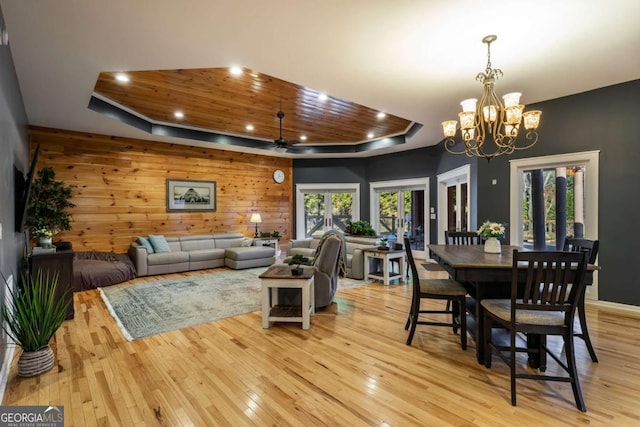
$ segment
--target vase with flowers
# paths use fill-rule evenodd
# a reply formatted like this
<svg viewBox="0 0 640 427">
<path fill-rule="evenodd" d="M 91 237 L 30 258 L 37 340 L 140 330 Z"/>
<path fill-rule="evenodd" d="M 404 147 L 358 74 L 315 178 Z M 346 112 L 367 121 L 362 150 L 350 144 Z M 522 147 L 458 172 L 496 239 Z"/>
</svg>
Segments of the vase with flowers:
<svg viewBox="0 0 640 427">
<path fill-rule="evenodd" d="M 43 229 L 38 229 L 34 232 L 39 239 L 40 246 L 44 248 L 48 248 L 52 243 L 52 238 L 54 234 L 53 231 L 48 229 L 42 228 Z"/>
<path fill-rule="evenodd" d="M 487 253 L 501 254 L 501 245 L 499 239 L 503 238 L 505 233 L 505 229 L 504 225 L 496 222 L 486 221 L 480 227 L 477 232 L 481 238 L 485 240 L 484 250 Z"/>
</svg>

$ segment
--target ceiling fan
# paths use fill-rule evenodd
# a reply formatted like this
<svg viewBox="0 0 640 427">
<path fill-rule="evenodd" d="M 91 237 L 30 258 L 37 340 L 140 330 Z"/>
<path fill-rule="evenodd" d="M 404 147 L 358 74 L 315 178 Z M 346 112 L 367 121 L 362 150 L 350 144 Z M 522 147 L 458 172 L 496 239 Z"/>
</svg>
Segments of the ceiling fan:
<svg viewBox="0 0 640 427">
<path fill-rule="evenodd" d="M 293 141 L 285 140 L 282 135 L 282 121 L 285 115 L 283 111 L 279 110 L 276 114 L 279 120 L 279 138 L 273 141 L 276 151 L 282 153 L 286 152 L 289 147 L 293 145 L 298 143 L 300 141 Z"/>
</svg>

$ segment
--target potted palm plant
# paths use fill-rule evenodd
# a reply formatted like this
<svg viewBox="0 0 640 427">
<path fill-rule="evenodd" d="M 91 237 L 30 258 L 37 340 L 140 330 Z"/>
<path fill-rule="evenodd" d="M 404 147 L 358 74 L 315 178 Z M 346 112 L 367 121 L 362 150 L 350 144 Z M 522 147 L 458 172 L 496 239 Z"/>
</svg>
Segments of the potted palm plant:
<svg viewBox="0 0 640 427">
<path fill-rule="evenodd" d="M 2 328 L 15 344 L 23 349 L 18 361 L 18 375 L 26 377 L 38 375 L 47 371 L 53 367 L 55 358 L 49 342 L 64 320 L 71 301 L 67 289 L 62 296 L 56 295 L 58 274 L 49 275 L 38 271 L 35 275 L 23 274 L 21 278 L 21 283 L 15 291 L 7 283 L 8 295 L 6 304 L 2 307 L 1 314 L 3 321 Z"/>
</svg>

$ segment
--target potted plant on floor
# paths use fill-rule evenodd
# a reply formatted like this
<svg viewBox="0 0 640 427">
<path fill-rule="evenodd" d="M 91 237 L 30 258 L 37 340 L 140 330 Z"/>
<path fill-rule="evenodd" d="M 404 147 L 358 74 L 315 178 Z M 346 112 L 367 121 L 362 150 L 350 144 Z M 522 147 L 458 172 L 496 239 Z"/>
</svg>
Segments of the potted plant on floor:
<svg viewBox="0 0 640 427">
<path fill-rule="evenodd" d="M 6 304 L 2 307 L 1 314 L 3 321 L 2 328 L 15 344 L 23 349 L 18 361 L 18 375 L 24 377 L 35 376 L 50 370 L 53 366 L 55 358 L 49 342 L 64 320 L 71 301 L 68 289 L 60 298 L 56 295 L 58 278 L 57 274 L 51 275 L 38 271 L 37 275 L 23 274 L 18 289 L 13 289 L 7 284 L 8 296 Z"/>
</svg>

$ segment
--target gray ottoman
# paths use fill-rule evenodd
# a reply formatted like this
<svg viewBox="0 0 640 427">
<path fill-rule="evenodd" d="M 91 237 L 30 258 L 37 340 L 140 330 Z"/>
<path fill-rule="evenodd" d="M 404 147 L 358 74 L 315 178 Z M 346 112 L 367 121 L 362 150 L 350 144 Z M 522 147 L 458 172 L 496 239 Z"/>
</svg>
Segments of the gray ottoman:
<svg viewBox="0 0 640 427">
<path fill-rule="evenodd" d="M 273 247 L 265 246 L 249 246 L 247 247 L 243 247 L 227 248 L 225 251 L 225 266 L 234 269 L 243 269 L 267 266 L 272 265 L 275 261 L 275 250 Z"/>
</svg>

